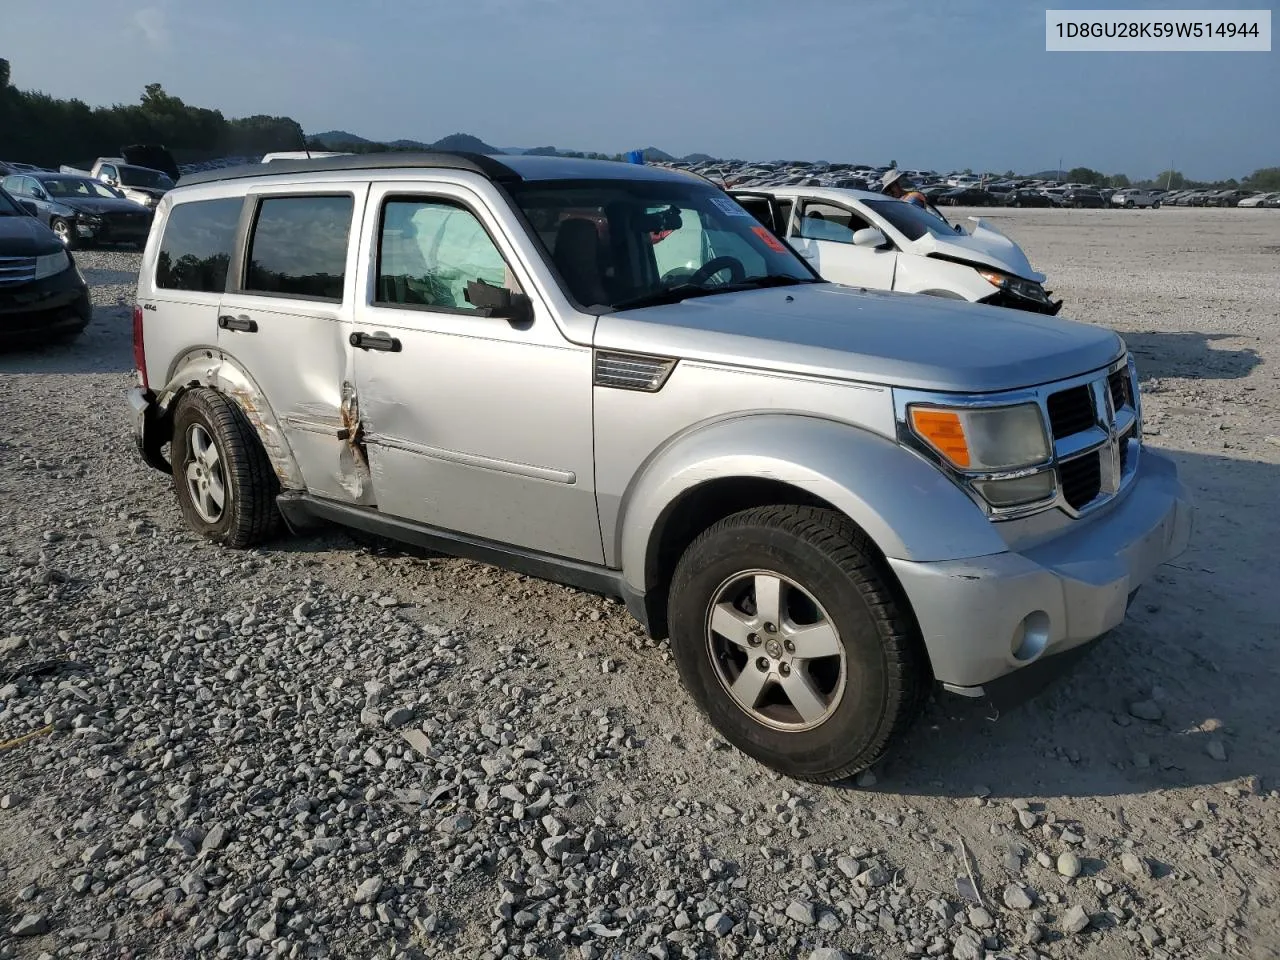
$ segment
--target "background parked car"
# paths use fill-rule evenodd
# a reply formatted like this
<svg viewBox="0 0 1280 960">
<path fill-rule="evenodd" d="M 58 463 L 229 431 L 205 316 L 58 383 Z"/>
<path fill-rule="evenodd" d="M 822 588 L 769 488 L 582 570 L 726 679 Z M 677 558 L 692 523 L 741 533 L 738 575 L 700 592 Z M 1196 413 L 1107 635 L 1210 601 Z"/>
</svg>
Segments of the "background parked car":
<svg viewBox="0 0 1280 960">
<path fill-rule="evenodd" d="M 151 210 L 126 197 L 108 185 L 90 178 L 67 174 L 47 173 L 10 175 L 0 185 L 19 201 L 28 201 L 37 218 L 49 227 L 68 248 L 91 243 L 132 243 L 140 247 L 145 244 L 153 215 Z"/>
<path fill-rule="evenodd" d="M 1098 190 L 1090 188 L 1078 188 L 1065 191 L 1064 198 L 1067 205 L 1076 208 L 1102 208 L 1106 206 L 1106 202 Z"/>
<path fill-rule="evenodd" d="M 1155 191 L 1138 188 L 1132 188 L 1116 192 L 1109 200 L 1112 205 L 1130 209 L 1146 207 L 1158 209 L 1162 202 L 1161 196 Z"/>
<path fill-rule="evenodd" d="M 1002 206 L 1025 207 L 1049 207 L 1053 205 L 1049 197 L 1038 191 L 1030 189 L 1021 188 L 1010 191 L 1004 195 L 1000 202 Z"/>
<path fill-rule="evenodd" d="M 1238 205 L 1241 200 L 1250 196 L 1254 192 L 1249 190 L 1237 189 L 1226 190 L 1221 191 L 1215 195 L 1212 205 L 1223 207 L 1233 207 Z"/>
<path fill-rule="evenodd" d="M 0 339 L 9 343 L 69 338 L 79 334 L 90 321 L 91 311 L 88 289 L 70 254 L 55 236 L 31 214 L 31 206 L 16 200 L 0 188 Z"/>
<path fill-rule="evenodd" d="M 938 205 L 951 206 L 988 206 L 992 204 L 991 194 L 985 190 L 974 187 L 960 187 L 943 192 L 935 201 Z"/>
</svg>

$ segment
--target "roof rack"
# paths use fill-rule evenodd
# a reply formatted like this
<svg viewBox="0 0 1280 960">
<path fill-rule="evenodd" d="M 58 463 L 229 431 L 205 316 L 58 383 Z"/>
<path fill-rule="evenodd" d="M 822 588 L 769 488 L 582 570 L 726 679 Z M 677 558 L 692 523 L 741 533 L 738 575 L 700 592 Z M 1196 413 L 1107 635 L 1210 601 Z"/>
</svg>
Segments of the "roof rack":
<svg viewBox="0 0 1280 960">
<path fill-rule="evenodd" d="M 375 153 L 304 159 L 283 160 L 216 169 L 190 174 L 181 178 L 181 186 L 225 180 L 299 173 L 388 169 L 397 168 L 451 169 L 468 171 L 498 182 L 519 181 L 523 179 L 516 171 L 496 158 L 488 155 L 460 151 L 404 152 L 388 151 Z"/>
</svg>

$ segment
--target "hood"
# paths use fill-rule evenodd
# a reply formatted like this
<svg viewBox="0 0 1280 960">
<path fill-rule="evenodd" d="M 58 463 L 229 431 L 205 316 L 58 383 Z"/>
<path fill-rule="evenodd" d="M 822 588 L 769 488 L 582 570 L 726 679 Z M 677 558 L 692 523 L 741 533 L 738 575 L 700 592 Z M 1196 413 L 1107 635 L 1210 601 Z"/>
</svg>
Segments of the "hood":
<svg viewBox="0 0 1280 960">
<path fill-rule="evenodd" d="M 35 257 L 55 253 L 63 249 L 63 245 L 45 225 L 33 217 L 0 215 L 0 257 Z"/>
<path fill-rule="evenodd" d="M 596 347 L 926 390 L 977 393 L 1034 386 L 1102 368 L 1122 353 L 1123 341 L 1111 330 L 1018 310 L 912 294 L 862 290 L 828 283 L 721 294 L 600 316 L 596 328 Z"/>
<path fill-rule="evenodd" d="M 1039 283 L 1044 283 L 1047 276 L 1033 270 L 1028 259 L 1018 244 L 999 231 L 989 225 L 981 217 L 970 217 L 974 225 L 970 233 L 964 234 L 958 233 L 953 237 L 940 238 L 928 233 L 912 243 L 913 250 L 926 255 L 934 253 L 990 267 Z"/>
<path fill-rule="evenodd" d="M 134 200 L 122 198 L 121 199 L 89 197 L 54 197 L 56 202 L 78 212 L 93 215 L 103 215 L 115 213 L 135 213 L 146 212 L 144 208 Z"/>
</svg>

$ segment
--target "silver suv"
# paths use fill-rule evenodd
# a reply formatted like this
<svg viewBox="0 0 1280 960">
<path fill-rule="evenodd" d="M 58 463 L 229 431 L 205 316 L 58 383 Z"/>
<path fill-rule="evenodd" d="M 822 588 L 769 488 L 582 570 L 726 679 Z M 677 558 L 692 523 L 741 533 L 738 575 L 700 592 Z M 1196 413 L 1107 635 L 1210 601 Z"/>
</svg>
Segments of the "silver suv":
<svg viewBox="0 0 1280 960">
<path fill-rule="evenodd" d="M 727 740 L 785 774 L 817 781 L 837 780 L 872 764 L 905 729 L 934 680 L 957 694 L 1002 696 L 1037 685 L 1122 620 L 1134 590 L 1188 541 L 1191 508 L 1172 461 L 1143 448 L 1137 374 L 1120 338 L 1106 330 L 1027 313 L 828 284 L 733 199 L 695 175 L 626 164 L 539 157 L 385 154 L 272 163 L 191 176 L 161 200 L 142 262 L 134 324 L 138 385 L 130 396 L 142 456 L 168 473 L 191 528 L 233 548 L 271 538 L 281 518 L 295 531 L 325 520 L 513 568 L 621 599 L 653 636 L 669 636 L 683 682 Z"/>
</svg>

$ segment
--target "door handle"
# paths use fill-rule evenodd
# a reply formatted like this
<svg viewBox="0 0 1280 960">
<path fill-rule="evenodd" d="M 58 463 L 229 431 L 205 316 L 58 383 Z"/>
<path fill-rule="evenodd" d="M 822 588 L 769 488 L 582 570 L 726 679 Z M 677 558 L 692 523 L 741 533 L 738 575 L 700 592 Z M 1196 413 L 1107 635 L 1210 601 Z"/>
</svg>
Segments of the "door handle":
<svg viewBox="0 0 1280 960">
<path fill-rule="evenodd" d="M 372 334 L 360 332 L 355 332 L 350 335 L 349 340 L 352 346 L 362 349 L 389 352 L 400 352 L 402 346 L 400 340 L 384 333 L 378 333 Z"/>
<path fill-rule="evenodd" d="M 219 315 L 218 320 L 218 326 L 222 329 L 233 331 L 238 331 L 252 333 L 257 332 L 258 327 L 255 321 L 246 316 Z"/>
</svg>

